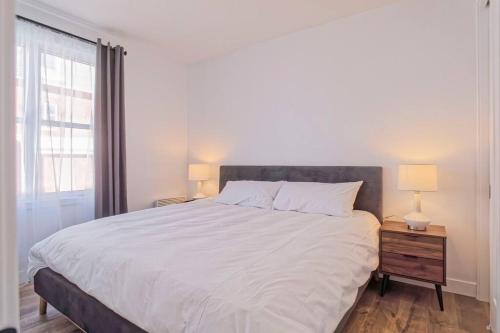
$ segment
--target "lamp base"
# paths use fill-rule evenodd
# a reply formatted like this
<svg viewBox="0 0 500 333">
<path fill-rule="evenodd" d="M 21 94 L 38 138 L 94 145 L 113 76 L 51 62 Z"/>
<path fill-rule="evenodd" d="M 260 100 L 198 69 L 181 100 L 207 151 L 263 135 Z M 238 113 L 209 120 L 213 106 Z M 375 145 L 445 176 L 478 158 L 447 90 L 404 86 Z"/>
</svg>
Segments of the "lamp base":
<svg viewBox="0 0 500 333">
<path fill-rule="evenodd" d="M 202 199 L 207 197 L 207 196 L 200 192 L 196 193 L 193 197 L 193 199 Z"/>
<path fill-rule="evenodd" d="M 410 230 L 422 231 L 426 230 L 427 226 L 431 222 L 429 218 L 425 215 L 423 213 L 414 211 L 404 216 L 404 220 Z"/>
</svg>

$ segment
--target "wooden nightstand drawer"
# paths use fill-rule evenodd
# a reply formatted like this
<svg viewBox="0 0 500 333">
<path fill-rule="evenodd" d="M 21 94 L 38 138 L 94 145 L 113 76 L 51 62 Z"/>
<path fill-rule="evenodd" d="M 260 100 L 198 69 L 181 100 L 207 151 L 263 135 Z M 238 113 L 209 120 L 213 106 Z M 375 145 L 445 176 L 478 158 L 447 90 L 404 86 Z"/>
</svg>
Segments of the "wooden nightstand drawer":
<svg viewBox="0 0 500 333">
<path fill-rule="evenodd" d="M 387 252 L 410 255 L 425 258 L 443 260 L 444 256 L 444 242 L 442 238 L 423 236 L 425 235 L 405 234 L 382 231 L 382 251 Z"/>
<path fill-rule="evenodd" d="M 442 294 L 442 285 L 446 285 L 446 231 L 445 227 L 437 225 L 429 225 L 425 231 L 417 231 L 409 230 L 407 226 L 404 222 L 386 219 L 381 227 L 380 242 L 380 271 L 383 275 L 380 294 L 383 296 L 391 275 L 395 275 L 407 278 L 434 283 L 441 311 L 444 310 Z"/>
<path fill-rule="evenodd" d="M 417 279 L 425 280 L 430 282 L 444 284 L 444 274 L 443 261 L 441 260 L 431 259 L 402 254 L 398 254 L 386 252 L 382 252 L 381 269 L 384 273 L 390 273 Z"/>
</svg>

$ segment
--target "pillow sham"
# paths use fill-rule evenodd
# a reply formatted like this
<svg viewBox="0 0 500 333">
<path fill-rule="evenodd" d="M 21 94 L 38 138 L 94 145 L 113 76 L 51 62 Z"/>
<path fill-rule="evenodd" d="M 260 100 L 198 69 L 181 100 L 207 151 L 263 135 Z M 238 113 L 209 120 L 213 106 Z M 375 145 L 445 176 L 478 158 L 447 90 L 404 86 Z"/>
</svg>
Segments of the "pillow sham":
<svg viewBox="0 0 500 333">
<path fill-rule="evenodd" d="M 272 209 L 273 201 L 283 183 L 282 181 L 275 182 L 267 181 L 227 181 L 225 186 L 221 193 L 215 198 L 215 202 L 225 204 L 229 204 L 270 209 Z"/>
<path fill-rule="evenodd" d="M 358 192 L 363 182 L 358 180 L 358 182 L 338 183 L 297 182 L 286 182 L 280 189 L 273 203 L 274 210 L 285 210 L 302 212 L 307 213 L 316 213 L 344 217 L 352 216 L 353 206 Z"/>
</svg>

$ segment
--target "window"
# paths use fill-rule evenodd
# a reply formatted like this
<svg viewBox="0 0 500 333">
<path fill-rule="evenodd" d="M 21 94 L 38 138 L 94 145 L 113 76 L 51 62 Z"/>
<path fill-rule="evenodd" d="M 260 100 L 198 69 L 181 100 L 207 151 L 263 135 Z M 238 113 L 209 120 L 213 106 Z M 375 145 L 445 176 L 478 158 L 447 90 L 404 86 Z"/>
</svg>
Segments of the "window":
<svg viewBox="0 0 500 333">
<path fill-rule="evenodd" d="M 67 57 L 64 50 L 58 54 L 53 46 L 50 51 L 42 48 L 33 48 L 17 45 L 16 87 L 18 167 L 18 186 L 20 194 L 35 191 L 40 193 L 69 192 L 89 190 L 93 187 L 93 136 L 92 132 L 93 96 L 96 66 L 77 57 Z M 35 80 L 39 77 L 39 86 L 34 82 L 29 82 L 30 78 Z M 37 164 L 35 169 L 33 163 Z"/>
</svg>

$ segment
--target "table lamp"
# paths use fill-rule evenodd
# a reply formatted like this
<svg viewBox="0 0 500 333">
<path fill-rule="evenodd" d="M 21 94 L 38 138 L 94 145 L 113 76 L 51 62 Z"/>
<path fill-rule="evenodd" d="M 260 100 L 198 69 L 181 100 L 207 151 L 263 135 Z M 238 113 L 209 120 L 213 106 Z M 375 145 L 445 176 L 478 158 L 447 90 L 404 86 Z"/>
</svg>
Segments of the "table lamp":
<svg viewBox="0 0 500 333">
<path fill-rule="evenodd" d="M 431 221 L 427 216 L 422 213 L 421 204 L 421 192 L 433 191 L 437 191 L 437 169 L 436 165 L 425 164 L 421 165 L 413 165 L 407 164 L 399 166 L 398 190 L 414 191 L 414 210 L 406 215 L 404 219 L 410 230 L 425 230 L 427 226 Z"/>
<path fill-rule="evenodd" d="M 206 198 L 206 196 L 201 191 L 203 183 L 201 182 L 208 180 L 210 177 L 210 166 L 207 164 L 189 164 L 188 171 L 188 177 L 190 181 L 197 181 L 197 193 L 193 197 L 193 199 L 197 199 Z"/>
</svg>

